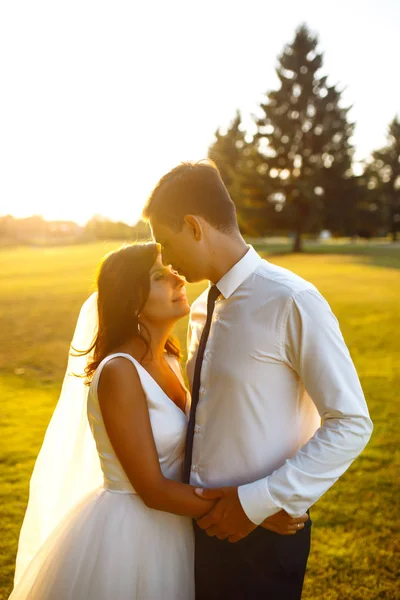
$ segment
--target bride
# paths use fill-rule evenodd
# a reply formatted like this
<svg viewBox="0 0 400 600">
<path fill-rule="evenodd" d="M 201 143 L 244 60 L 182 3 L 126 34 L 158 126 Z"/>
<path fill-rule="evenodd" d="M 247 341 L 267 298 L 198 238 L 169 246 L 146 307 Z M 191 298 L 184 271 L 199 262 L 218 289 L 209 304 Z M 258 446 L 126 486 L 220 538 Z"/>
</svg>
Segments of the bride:
<svg viewBox="0 0 400 600">
<path fill-rule="evenodd" d="M 72 343 L 69 361 L 61 396 L 47 431 L 31 480 L 29 503 L 20 536 L 14 587 L 10 600 L 53 600 L 191 600 L 194 596 L 194 547 L 191 517 L 197 518 L 209 512 L 214 503 L 196 496 L 194 488 L 180 482 L 190 401 L 179 366 L 179 350 L 169 336 L 174 324 L 190 312 L 183 279 L 169 267 L 162 265 L 159 246 L 153 243 L 124 246 L 106 257 L 101 266 L 98 277 L 98 291 L 83 306 Z"/>
</svg>

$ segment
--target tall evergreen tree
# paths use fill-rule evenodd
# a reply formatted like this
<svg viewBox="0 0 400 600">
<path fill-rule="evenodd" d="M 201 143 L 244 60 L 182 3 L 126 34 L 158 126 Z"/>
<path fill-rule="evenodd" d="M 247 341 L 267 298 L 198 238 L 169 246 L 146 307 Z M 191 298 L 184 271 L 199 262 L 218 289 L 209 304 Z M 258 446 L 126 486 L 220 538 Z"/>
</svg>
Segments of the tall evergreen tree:
<svg viewBox="0 0 400 600">
<path fill-rule="evenodd" d="M 237 164 L 232 181 L 232 196 L 237 199 L 236 203 L 239 223 L 242 231 L 248 235 L 257 236 L 264 236 L 274 230 L 282 229 L 282 214 L 274 209 L 278 206 L 272 200 L 274 190 L 266 171 L 265 158 L 260 154 L 256 143 L 252 142 L 246 145 Z"/>
<path fill-rule="evenodd" d="M 386 146 L 372 153 L 372 159 L 366 169 L 367 184 L 371 198 L 380 208 L 382 219 L 391 235 L 393 241 L 397 241 L 397 235 L 400 229 L 400 122 L 397 116 L 389 125 Z"/>
<path fill-rule="evenodd" d="M 222 178 L 230 193 L 232 193 L 232 186 L 236 171 L 241 157 L 246 146 L 245 134 L 241 129 L 241 116 L 238 110 L 235 117 L 225 133 L 221 133 L 220 129 L 215 132 L 215 140 L 209 149 L 208 156 L 217 166 L 220 172 Z"/>
<path fill-rule="evenodd" d="M 222 178 L 229 191 L 230 195 L 236 206 L 239 225 L 243 232 L 248 233 L 248 215 L 244 205 L 242 194 L 242 181 L 238 174 L 239 170 L 242 169 L 246 161 L 246 156 L 249 152 L 250 145 L 245 141 L 245 133 L 241 126 L 241 113 L 237 111 L 235 117 L 230 124 L 226 132 L 222 133 L 220 129 L 215 132 L 215 141 L 210 147 L 208 153 L 208 157 L 215 163 L 219 170 Z"/>
<path fill-rule="evenodd" d="M 340 219 L 339 215 L 346 212 L 346 203 L 349 198 L 349 181 L 353 149 L 350 140 L 354 126 L 348 122 L 348 108 L 340 107 L 341 93 L 336 86 L 327 85 L 327 77 L 318 75 L 323 63 L 322 54 L 317 51 L 318 39 L 303 25 L 297 31 L 293 42 L 285 47 L 280 57 L 277 72 L 280 84 L 278 89 L 267 94 L 266 102 L 260 105 L 265 115 L 257 120 L 259 148 L 266 158 L 269 177 L 274 180 L 275 193 L 283 195 L 285 199 L 283 206 L 295 234 L 294 251 L 302 250 L 302 233 L 324 226 L 329 226 Z M 342 222 L 335 226 L 340 229 Z"/>
<path fill-rule="evenodd" d="M 232 199 L 236 206 L 239 225 L 242 232 L 246 234 L 255 236 L 264 235 L 267 230 L 275 227 L 274 213 L 274 206 L 268 202 L 268 197 L 272 190 L 265 170 L 265 158 L 258 152 L 257 145 L 254 140 L 246 141 L 246 135 L 242 126 L 240 113 L 238 110 L 226 133 L 217 130 L 214 143 L 209 148 L 208 157 L 215 162 L 227 187 Z"/>
</svg>

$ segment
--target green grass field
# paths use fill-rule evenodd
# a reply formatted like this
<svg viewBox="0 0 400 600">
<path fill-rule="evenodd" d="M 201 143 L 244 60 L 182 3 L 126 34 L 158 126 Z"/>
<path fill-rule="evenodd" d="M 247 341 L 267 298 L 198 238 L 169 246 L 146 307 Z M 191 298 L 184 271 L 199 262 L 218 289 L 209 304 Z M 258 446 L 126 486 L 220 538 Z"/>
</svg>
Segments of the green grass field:
<svg viewBox="0 0 400 600">
<path fill-rule="evenodd" d="M 398 487 L 400 434 L 399 430 L 400 350 L 400 248 L 368 245 L 354 247 L 330 246 L 310 247 L 311 253 L 303 255 L 270 255 L 270 261 L 293 270 L 313 282 L 327 298 L 340 321 L 344 335 L 359 373 L 375 427 L 371 441 L 362 455 L 342 478 L 313 508 L 313 545 L 302 599 L 344 600 L 391 599 L 400 598 L 400 540 Z M 6 600 L 11 590 L 17 541 L 27 499 L 29 477 L 47 424 L 58 395 L 66 363 L 68 347 L 80 305 L 93 289 L 96 266 L 101 256 L 117 243 L 61 248 L 4 250 L 0 252 L 0 514 L 0 600 Z M 184 349 L 186 322 L 181 322 L 176 330 Z M 203 285 L 188 286 L 191 300 L 203 289 Z M 257 245 L 258 250 L 268 252 L 268 247 Z M 275 252 L 286 248 L 274 247 Z"/>
</svg>

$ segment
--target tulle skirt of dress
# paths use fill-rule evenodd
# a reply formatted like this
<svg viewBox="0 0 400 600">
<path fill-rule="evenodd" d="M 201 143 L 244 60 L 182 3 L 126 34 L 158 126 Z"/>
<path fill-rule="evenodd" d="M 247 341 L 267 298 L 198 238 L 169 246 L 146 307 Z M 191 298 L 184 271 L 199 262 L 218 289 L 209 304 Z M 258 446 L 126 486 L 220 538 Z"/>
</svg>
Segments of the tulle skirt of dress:
<svg viewBox="0 0 400 600">
<path fill-rule="evenodd" d="M 33 560 L 10 596 L 11 600 L 194 600 L 194 544 L 191 518 L 177 516 L 148 508 L 137 495 L 113 492 L 100 488 L 91 494 L 72 510 L 44 544 Z"/>
</svg>

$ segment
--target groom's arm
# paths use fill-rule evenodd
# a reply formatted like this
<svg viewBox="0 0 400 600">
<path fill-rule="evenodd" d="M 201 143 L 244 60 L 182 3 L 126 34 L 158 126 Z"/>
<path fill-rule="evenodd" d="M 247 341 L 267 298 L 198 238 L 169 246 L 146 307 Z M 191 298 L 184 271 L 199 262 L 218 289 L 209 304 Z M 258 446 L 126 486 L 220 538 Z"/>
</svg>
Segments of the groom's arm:
<svg viewBox="0 0 400 600">
<path fill-rule="evenodd" d="M 343 339 L 337 320 L 324 298 L 316 291 L 311 289 L 302 292 L 290 300 L 287 314 L 286 331 L 282 343 L 282 356 L 298 374 L 321 416 L 321 426 L 306 444 L 280 468 L 264 479 L 239 488 L 239 497 L 244 510 L 251 521 L 258 524 L 282 508 L 293 517 L 301 515 L 323 495 L 347 469 L 369 441 L 372 430 L 372 425 L 359 380 L 348 350 Z"/>
<path fill-rule="evenodd" d="M 270 475 L 255 482 L 235 488 L 229 488 L 229 498 L 222 507 L 226 513 L 228 506 L 232 506 L 230 523 L 222 516 L 223 512 L 217 510 L 221 500 L 212 512 L 214 516 L 212 526 L 218 533 L 218 527 L 233 536 L 232 542 L 253 530 L 250 525 L 258 525 L 282 509 L 293 517 L 300 516 L 324 494 L 346 470 L 368 442 L 372 431 L 372 425 L 357 374 L 335 317 L 324 299 L 317 291 L 311 289 L 299 293 L 289 300 L 286 309 L 286 321 L 281 342 L 282 360 L 295 370 L 316 406 L 321 417 L 321 426 L 314 435 L 296 454 Z M 240 525 L 240 537 L 236 537 L 234 522 L 235 517 Z M 206 517 L 202 519 L 202 525 L 209 525 L 210 521 Z M 221 516 L 216 529 L 215 515 Z"/>
</svg>

